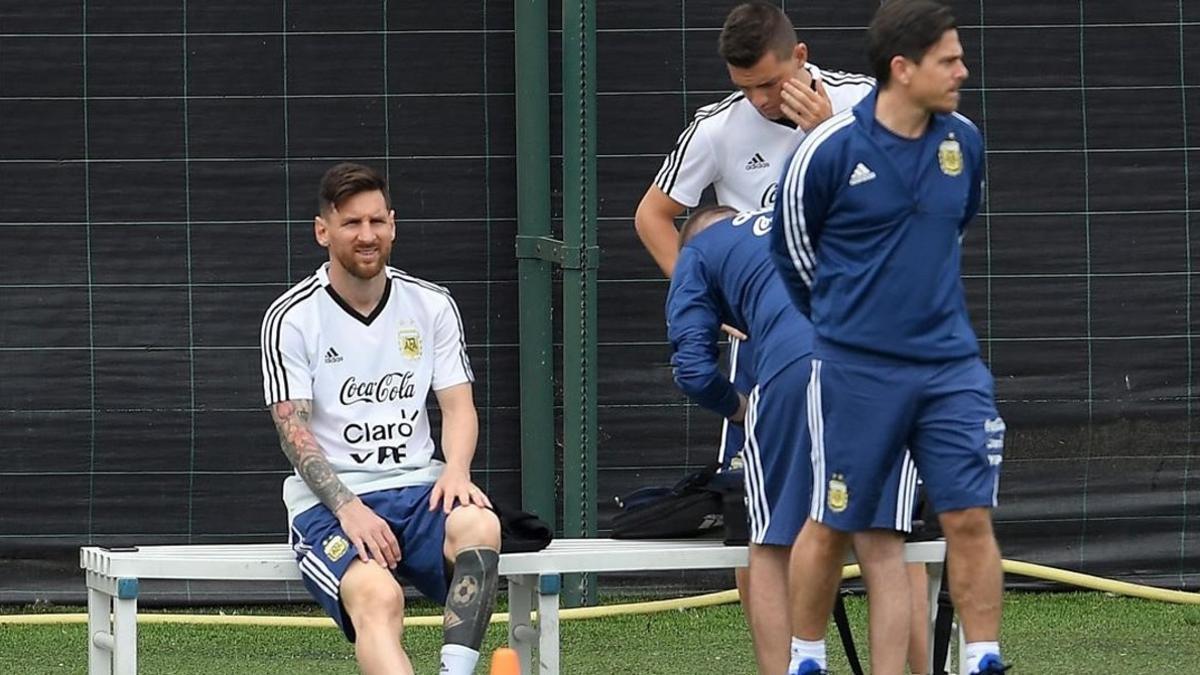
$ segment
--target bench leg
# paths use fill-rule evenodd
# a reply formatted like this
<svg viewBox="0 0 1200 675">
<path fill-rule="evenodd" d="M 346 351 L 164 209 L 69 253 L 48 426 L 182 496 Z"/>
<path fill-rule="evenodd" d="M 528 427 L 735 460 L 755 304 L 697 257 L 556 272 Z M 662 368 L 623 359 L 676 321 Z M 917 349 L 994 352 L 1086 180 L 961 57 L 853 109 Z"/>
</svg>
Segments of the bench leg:
<svg viewBox="0 0 1200 675">
<path fill-rule="evenodd" d="M 113 638 L 114 642 L 113 657 L 115 675 L 137 675 L 137 597 L 131 598 L 117 598 L 114 603 Z"/>
<path fill-rule="evenodd" d="M 532 649 L 537 633 L 531 622 L 531 615 L 533 600 L 536 590 L 537 577 L 533 575 L 517 575 L 508 577 L 509 609 L 509 624 L 508 639 L 509 645 L 518 655 L 521 665 L 521 675 L 532 675 Z"/>
<path fill-rule="evenodd" d="M 935 653 L 934 645 L 935 639 L 938 608 L 938 597 L 940 593 L 944 566 L 944 562 L 926 563 L 925 567 L 927 572 L 928 580 L 928 586 L 927 598 L 930 615 L 926 618 L 928 631 L 927 648 L 930 660 L 928 672 L 933 673 L 942 672 L 942 665 L 934 663 Z"/>
<path fill-rule="evenodd" d="M 111 614 L 113 597 L 98 589 L 88 587 L 88 675 L 112 675 L 112 652 L 97 643 L 104 640 L 100 636 L 111 636 L 112 632 Z"/>
<path fill-rule="evenodd" d="M 559 600 L 559 593 L 561 586 L 561 579 L 559 575 L 545 575 L 539 578 L 538 615 L 539 649 L 538 648 L 539 671 L 538 675 L 560 675 Z"/>
</svg>

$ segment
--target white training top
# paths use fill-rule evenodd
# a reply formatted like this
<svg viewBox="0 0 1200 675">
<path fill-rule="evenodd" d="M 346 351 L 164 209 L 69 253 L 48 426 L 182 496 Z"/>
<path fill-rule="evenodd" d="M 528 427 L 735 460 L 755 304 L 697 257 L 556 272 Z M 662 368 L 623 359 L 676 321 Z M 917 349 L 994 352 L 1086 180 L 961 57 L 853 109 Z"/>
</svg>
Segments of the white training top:
<svg viewBox="0 0 1200 675">
<path fill-rule="evenodd" d="M 680 135 L 673 151 L 666 157 L 654 183 L 670 198 L 686 207 L 696 207 L 705 188 L 711 184 L 715 190 L 718 203 L 742 211 L 763 209 L 773 205 L 778 181 L 786 163 L 806 136 L 803 130 L 764 118 L 740 90 L 719 102 L 699 108 L 692 122 Z M 868 76 L 837 71 L 823 71 L 813 64 L 806 62 L 805 67 L 814 78 L 821 80 L 829 96 L 834 114 L 853 108 L 873 87 L 876 81 Z"/>
<path fill-rule="evenodd" d="M 386 266 L 388 282 L 378 307 L 365 318 L 338 296 L 330 284 L 327 264 L 280 296 L 266 312 L 261 331 L 262 365 L 267 406 L 286 400 L 312 400 L 311 429 L 329 461 L 343 483 L 357 495 L 381 489 L 432 483 L 442 474 L 443 463 L 432 459 L 434 448 L 425 406 L 429 393 L 474 380 L 466 353 L 460 314 L 447 289 Z M 320 502 L 297 472 L 284 481 L 283 497 L 291 518 Z"/>
</svg>

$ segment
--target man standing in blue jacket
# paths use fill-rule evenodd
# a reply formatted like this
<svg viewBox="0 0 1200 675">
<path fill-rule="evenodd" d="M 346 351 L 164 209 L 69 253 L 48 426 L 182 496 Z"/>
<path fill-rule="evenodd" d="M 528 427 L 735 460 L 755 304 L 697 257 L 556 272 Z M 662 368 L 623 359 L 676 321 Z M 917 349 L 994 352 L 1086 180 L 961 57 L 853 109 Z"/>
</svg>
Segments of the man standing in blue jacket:
<svg viewBox="0 0 1200 675">
<path fill-rule="evenodd" d="M 738 213 L 727 206 L 696 209 L 680 230 L 680 249 L 667 298 L 668 336 L 673 348 L 674 381 L 690 398 L 745 428 L 744 471 L 750 530 L 750 605 L 764 610 L 750 613 L 759 672 L 777 675 L 785 670 L 789 659 L 788 632 L 773 630 L 788 613 L 787 585 L 790 548 L 806 518 L 812 486 L 808 425 L 804 413 L 812 350 L 812 326 L 793 306 L 772 261 L 769 246 L 771 216 L 768 210 Z M 869 593 L 872 673 L 903 672 L 908 644 L 910 603 L 907 585 L 892 583 L 892 577 L 906 578 L 902 533 L 910 530 L 916 483 L 916 467 L 906 453 L 900 453 L 881 477 L 886 493 L 867 522 L 869 529 L 853 538 Z M 758 381 L 748 398 L 739 392 L 718 367 L 718 341 L 723 323 L 752 336 L 756 343 L 752 368 Z"/>
<path fill-rule="evenodd" d="M 977 127 L 955 111 L 967 72 L 954 18 L 947 8 L 930 0 L 890 0 L 878 10 L 868 30 L 868 53 L 880 88 L 851 111 L 834 116 L 812 132 L 795 153 L 783 178 L 775 210 L 771 250 L 794 302 L 810 317 L 815 330 L 812 384 L 809 399 L 813 430 L 814 481 L 811 511 L 793 550 L 792 606 L 794 635 L 789 673 L 824 672 L 824 633 L 850 534 L 869 526 L 889 465 L 906 446 L 911 450 L 947 538 L 950 590 L 965 631 L 969 673 L 1003 673 L 998 641 L 1002 595 L 1001 560 L 990 517 L 996 501 L 1005 427 L 995 408 L 992 376 L 982 361 L 968 315 L 960 277 L 961 237 L 980 206 L 985 150 Z"/>
</svg>

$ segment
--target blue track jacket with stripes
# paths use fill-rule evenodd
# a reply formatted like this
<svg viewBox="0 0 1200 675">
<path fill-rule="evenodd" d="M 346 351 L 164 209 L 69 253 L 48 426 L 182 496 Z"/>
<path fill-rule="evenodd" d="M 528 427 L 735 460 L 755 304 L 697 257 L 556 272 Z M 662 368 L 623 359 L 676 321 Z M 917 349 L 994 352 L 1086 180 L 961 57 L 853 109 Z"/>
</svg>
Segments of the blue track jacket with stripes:
<svg viewBox="0 0 1200 675">
<path fill-rule="evenodd" d="M 744 212 L 715 222 L 684 245 L 677 260 L 666 303 L 667 331 L 673 350 L 672 364 L 676 383 L 683 392 L 699 404 L 726 417 L 737 411 L 739 401 L 735 388 L 718 367 L 718 344 L 722 322 L 745 332 L 755 343 L 752 371 L 759 385 L 765 385 L 789 364 L 812 353 L 812 325 L 794 308 L 772 261 L 769 248 L 770 210 Z"/>
<path fill-rule="evenodd" d="M 851 110 L 832 117 L 809 134 L 785 167 L 773 216 L 771 242 L 772 254 L 793 301 L 811 319 L 815 332 L 814 354 L 827 358 L 837 353 L 871 353 L 909 361 L 936 362 L 978 355 L 978 345 L 968 317 L 961 277 L 961 241 L 964 230 L 979 208 L 984 167 L 984 149 L 980 133 L 972 122 L 958 113 L 935 114 L 921 139 L 916 173 L 903 171 L 877 141 L 876 92 L 872 92 Z"/>
</svg>

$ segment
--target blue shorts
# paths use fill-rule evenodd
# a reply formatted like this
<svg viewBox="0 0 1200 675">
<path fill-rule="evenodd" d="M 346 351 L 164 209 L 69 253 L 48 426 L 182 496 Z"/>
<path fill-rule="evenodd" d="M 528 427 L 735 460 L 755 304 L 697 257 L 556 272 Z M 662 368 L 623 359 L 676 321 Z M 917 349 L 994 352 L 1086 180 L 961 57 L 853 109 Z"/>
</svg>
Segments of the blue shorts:
<svg viewBox="0 0 1200 675">
<path fill-rule="evenodd" d="M 753 344 L 748 340 L 741 340 L 730 337 L 729 342 L 730 380 L 738 392 L 748 395 L 755 385 L 754 360 Z M 743 428 L 725 419 L 722 424 L 722 431 L 718 453 L 718 460 L 724 469 L 730 469 L 732 460 L 744 449 L 745 435 Z"/>
<path fill-rule="evenodd" d="M 820 482 L 814 488 L 810 517 L 844 532 L 866 529 L 883 493 L 881 489 L 887 470 L 908 447 L 916 463 L 934 513 L 977 507 L 995 507 L 1005 427 L 995 408 L 992 376 L 978 356 L 944 363 L 912 363 L 867 356 L 849 358 L 839 357 L 813 360 L 809 391 L 814 473 Z"/>
<path fill-rule="evenodd" d="M 428 484 L 366 493 L 359 496 L 367 507 L 389 523 L 401 549 L 401 558 L 394 575 L 412 584 L 424 595 L 443 605 L 448 591 L 449 566 L 443 554 L 446 514 L 440 509 L 429 511 L 429 498 L 433 485 Z M 340 601 L 340 581 L 357 556 L 357 550 L 348 540 L 336 517 L 325 505 L 317 505 L 299 514 L 291 524 L 290 538 L 306 587 L 314 598 L 335 621 L 350 641 L 355 642 L 354 628 Z"/>
<path fill-rule="evenodd" d="M 810 377 L 810 358 L 804 358 L 789 365 L 765 383 L 756 386 L 751 395 L 745 423 L 747 442 L 744 452 L 747 511 L 750 523 L 750 541 L 757 544 L 791 546 L 807 517 L 811 504 L 814 466 L 810 456 L 811 440 L 806 411 L 806 391 Z M 907 453 L 902 453 L 884 479 L 881 498 L 869 527 L 910 532 L 917 479 L 915 466 Z"/>
</svg>

